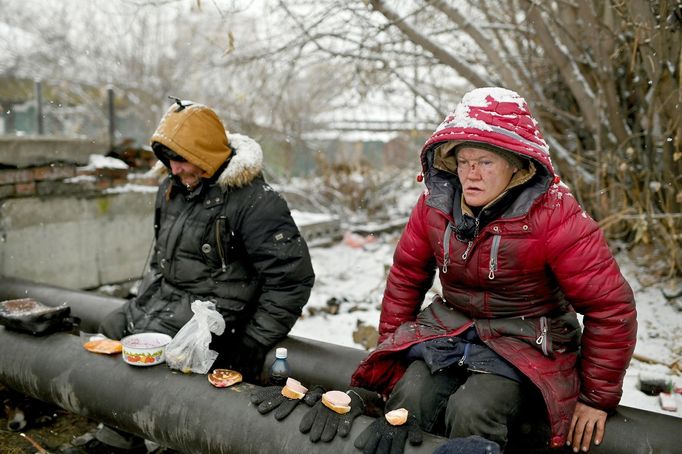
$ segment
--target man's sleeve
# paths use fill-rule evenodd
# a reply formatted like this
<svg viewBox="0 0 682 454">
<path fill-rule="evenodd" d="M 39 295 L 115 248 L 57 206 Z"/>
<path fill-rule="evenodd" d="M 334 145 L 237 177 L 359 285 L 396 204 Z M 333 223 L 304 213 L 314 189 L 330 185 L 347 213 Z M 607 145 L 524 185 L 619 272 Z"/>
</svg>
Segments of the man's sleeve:
<svg viewBox="0 0 682 454">
<path fill-rule="evenodd" d="M 283 198 L 273 190 L 258 193 L 248 206 L 244 208 L 240 230 L 244 246 L 252 264 L 256 270 L 262 283 L 261 291 L 255 311 L 245 329 L 245 334 L 269 348 L 287 335 L 302 312 L 303 306 L 307 303 L 315 278 L 308 248 L 297 227 Z"/>
</svg>

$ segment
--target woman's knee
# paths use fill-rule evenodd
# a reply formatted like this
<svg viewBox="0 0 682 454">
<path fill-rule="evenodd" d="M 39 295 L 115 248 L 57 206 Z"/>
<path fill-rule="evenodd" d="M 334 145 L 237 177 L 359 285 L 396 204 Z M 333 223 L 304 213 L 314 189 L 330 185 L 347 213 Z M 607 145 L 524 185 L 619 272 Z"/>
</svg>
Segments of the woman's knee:
<svg viewBox="0 0 682 454">
<path fill-rule="evenodd" d="M 496 376 L 481 377 L 475 374 L 449 398 L 445 413 L 446 430 L 448 437 L 465 437 L 471 435 L 479 435 L 496 442 L 501 446 L 505 446 L 507 441 L 508 426 L 518 412 L 520 401 L 520 385 L 511 380 Z"/>
<path fill-rule="evenodd" d="M 447 400 L 459 383 L 455 377 L 440 373 L 432 374 L 427 365 L 422 361 L 415 361 L 409 367 L 392 392 L 386 405 L 387 409 L 405 408 L 415 416 L 423 430 L 430 432 L 442 430 L 442 417 Z"/>
<path fill-rule="evenodd" d="M 415 412 L 422 401 L 424 396 L 428 394 L 425 391 L 432 388 L 430 371 L 423 361 L 415 361 L 410 364 L 403 376 L 399 381 L 390 396 L 386 405 L 388 409 L 394 409 L 403 407 Z"/>
</svg>

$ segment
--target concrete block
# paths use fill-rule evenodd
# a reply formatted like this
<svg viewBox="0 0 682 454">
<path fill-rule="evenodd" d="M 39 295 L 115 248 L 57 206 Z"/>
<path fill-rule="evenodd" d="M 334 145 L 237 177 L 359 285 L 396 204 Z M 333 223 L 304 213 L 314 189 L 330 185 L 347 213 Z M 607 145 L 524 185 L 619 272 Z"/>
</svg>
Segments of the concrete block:
<svg viewBox="0 0 682 454">
<path fill-rule="evenodd" d="M 151 192 L 126 192 L 89 197 L 68 196 L 43 198 L 33 197 L 6 199 L 0 205 L 0 275 L 22 278 L 75 289 L 85 289 L 140 278 L 153 238 L 153 209 L 155 194 Z"/>
<path fill-rule="evenodd" d="M 90 154 L 106 154 L 109 145 L 91 140 L 49 136 L 0 136 L 0 164 L 4 164 L 22 168 L 58 162 L 66 162 L 78 165 L 84 165 L 88 163 Z"/>
</svg>

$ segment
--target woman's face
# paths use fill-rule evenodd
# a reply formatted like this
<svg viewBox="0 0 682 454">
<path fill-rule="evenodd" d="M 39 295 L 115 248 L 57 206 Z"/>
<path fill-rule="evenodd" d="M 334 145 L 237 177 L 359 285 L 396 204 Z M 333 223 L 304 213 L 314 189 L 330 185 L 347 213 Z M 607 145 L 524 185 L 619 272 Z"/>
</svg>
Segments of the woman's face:
<svg viewBox="0 0 682 454">
<path fill-rule="evenodd" d="M 513 175 L 518 169 L 497 153 L 491 151 L 470 147 L 464 147 L 457 152 L 457 173 L 463 188 L 464 201 L 471 207 L 483 207 L 500 195 L 508 185 Z"/>
</svg>

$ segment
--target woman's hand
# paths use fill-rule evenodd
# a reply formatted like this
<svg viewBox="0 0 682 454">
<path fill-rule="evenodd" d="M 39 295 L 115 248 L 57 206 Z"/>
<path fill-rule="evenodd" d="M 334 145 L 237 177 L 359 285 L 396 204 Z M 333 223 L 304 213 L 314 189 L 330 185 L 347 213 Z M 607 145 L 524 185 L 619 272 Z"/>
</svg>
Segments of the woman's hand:
<svg viewBox="0 0 682 454">
<path fill-rule="evenodd" d="M 567 441 L 567 446 L 573 446 L 573 451 L 578 452 L 581 448 L 584 453 L 588 451 L 594 435 L 594 444 L 598 445 L 602 442 L 604 434 L 607 415 L 605 411 L 592 407 L 580 402 L 577 402 L 568 434 Z"/>
</svg>

